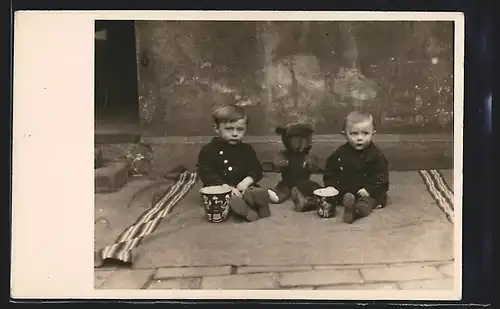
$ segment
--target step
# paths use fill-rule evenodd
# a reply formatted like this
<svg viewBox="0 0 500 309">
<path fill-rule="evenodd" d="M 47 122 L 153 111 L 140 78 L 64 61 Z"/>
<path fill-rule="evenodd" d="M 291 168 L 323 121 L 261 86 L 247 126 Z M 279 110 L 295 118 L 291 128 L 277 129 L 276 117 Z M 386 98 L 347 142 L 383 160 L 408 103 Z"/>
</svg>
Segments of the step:
<svg viewBox="0 0 500 309">
<path fill-rule="evenodd" d="M 94 143 L 97 145 L 113 144 L 132 143 L 138 143 L 141 138 L 140 132 L 120 132 L 100 131 L 96 131 L 94 135 Z"/>
<path fill-rule="evenodd" d="M 129 175 L 128 168 L 128 164 L 124 161 L 113 161 L 104 163 L 101 167 L 94 170 L 95 172 L 94 181 L 95 179 L 95 193 L 105 193 L 118 191 L 121 188 L 128 182 Z"/>
</svg>

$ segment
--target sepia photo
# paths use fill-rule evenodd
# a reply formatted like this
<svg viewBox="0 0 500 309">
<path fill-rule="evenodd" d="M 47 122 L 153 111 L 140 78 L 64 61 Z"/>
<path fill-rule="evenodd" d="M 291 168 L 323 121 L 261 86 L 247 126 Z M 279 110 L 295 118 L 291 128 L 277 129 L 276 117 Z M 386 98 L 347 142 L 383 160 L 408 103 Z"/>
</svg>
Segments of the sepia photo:
<svg viewBox="0 0 500 309">
<path fill-rule="evenodd" d="M 460 14 L 320 12 L 217 12 L 134 13 L 82 14 L 81 18 L 92 21 L 92 60 L 93 102 L 87 102 L 93 111 L 93 174 L 93 222 L 85 222 L 93 237 L 93 268 L 77 267 L 94 279 L 88 295 L 108 297 L 179 299 L 183 298 L 334 299 L 459 299 L 461 294 L 461 203 L 463 20 Z"/>
</svg>

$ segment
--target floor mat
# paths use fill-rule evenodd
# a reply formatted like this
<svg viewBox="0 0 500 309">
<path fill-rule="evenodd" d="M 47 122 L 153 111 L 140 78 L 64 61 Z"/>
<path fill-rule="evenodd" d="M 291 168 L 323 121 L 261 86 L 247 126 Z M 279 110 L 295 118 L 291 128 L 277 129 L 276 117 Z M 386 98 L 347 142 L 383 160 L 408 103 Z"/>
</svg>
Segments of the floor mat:
<svg viewBox="0 0 500 309">
<path fill-rule="evenodd" d="M 130 265 L 133 259 L 132 255 L 132 251 L 139 246 L 144 238 L 153 233 L 164 217 L 170 213 L 173 208 L 189 191 L 198 180 L 197 173 L 185 170 L 173 176 L 175 180 L 151 207 L 141 214 L 135 222 L 126 228 L 114 242 L 95 252 L 94 267 L 100 267 L 109 264 L 123 264 Z"/>
<path fill-rule="evenodd" d="M 196 184 L 156 228 L 155 232 L 144 237 L 140 246 L 134 249 L 133 268 L 143 268 L 169 266 L 259 265 L 305 265 L 396 262 L 431 260 L 449 260 L 453 258 L 453 225 L 448 222 L 445 215 L 437 205 L 435 198 L 430 194 L 427 186 L 419 172 L 390 172 L 391 183 L 389 203 L 387 207 L 376 211 L 368 217 L 349 225 L 341 222 L 342 207 L 335 218 L 327 219 L 320 219 L 315 212 L 301 213 L 294 212 L 290 201 L 277 205 L 272 205 L 272 216 L 252 223 L 243 222 L 235 218 L 219 224 L 211 224 L 206 221 L 201 203 L 201 198 L 198 191 L 200 184 Z M 262 187 L 271 186 L 279 180 L 279 174 L 267 174 L 261 182 Z M 321 179 L 316 175 L 316 181 Z"/>
</svg>

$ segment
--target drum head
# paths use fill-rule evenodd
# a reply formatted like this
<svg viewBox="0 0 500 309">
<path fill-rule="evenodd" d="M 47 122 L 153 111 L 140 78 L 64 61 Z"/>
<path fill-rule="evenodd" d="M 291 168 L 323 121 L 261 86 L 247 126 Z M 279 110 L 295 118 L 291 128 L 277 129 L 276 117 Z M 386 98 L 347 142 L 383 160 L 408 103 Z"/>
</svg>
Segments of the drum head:
<svg viewBox="0 0 500 309">
<path fill-rule="evenodd" d="M 338 190 L 334 188 L 321 188 L 314 191 L 314 193 L 315 195 L 325 197 L 332 197 L 338 195 Z"/>
<path fill-rule="evenodd" d="M 200 189 L 200 193 L 209 195 L 222 194 L 228 193 L 231 192 L 230 188 L 229 188 L 222 186 L 208 186 Z"/>
</svg>

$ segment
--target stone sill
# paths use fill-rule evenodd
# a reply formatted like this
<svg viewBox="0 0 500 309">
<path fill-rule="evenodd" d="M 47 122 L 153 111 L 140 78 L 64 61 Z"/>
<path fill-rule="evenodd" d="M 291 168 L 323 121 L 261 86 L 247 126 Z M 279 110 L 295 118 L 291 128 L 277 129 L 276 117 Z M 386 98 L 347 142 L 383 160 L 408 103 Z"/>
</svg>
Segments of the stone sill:
<svg viewBox="0 0 500 309">
<path fill-rule="evenodd" d="M 452 134 L 379 134 L 374 137 L 375 142 L 448 142 L 453 142 L 454 138 Z M 183 136 L 166 136 L 164 137 L 141 137 L 142 142 L 153 145 L 172 144 L 204 144 L 209 142 L 214 136 L 191 136 L 187 137 Z M 282 143 L 279 135 L 272 136 L 249 136 L 245 137 L 245 141 L 252 144 L 263 143 Z M 329 135 L 314 135 L 313 139 L 313 143 L 318 143 L 341 142 L 345 141 L 344 137 L 339 134 L 331 134 Z"/>
<path fill-rule="evenodd" d="M 95 132 L 94 137 L 94 144 L 96 145 L 115 144 L 136 143 L 140 142 L 141 138 L 140 133 L 136 132 L 131 133 L 127 132 L 112 132 L 114 133 L 108 132 L 104 133 L 100 132 Z"/>
</svg>

